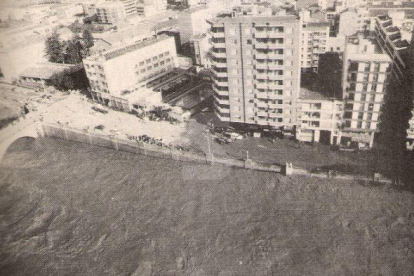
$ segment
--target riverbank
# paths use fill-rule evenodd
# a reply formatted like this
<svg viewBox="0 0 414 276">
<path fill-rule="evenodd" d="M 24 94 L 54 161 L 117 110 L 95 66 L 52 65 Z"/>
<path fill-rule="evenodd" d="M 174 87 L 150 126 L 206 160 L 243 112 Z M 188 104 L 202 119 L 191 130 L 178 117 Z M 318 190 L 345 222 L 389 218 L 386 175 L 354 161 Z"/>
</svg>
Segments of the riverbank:
<svg viewBox="0 0 414 276">
<path fill-rule="evenodd" d="M 43 138 L 34 140 L 20 139 L 11 146 L 0 167 L 0 204 L 1 216 L 0 233 L 2 248 L 0 270 L 9 275 L 230 275 L 364 275 L 370 274 L 409 275 L 414 269 L 414 229 L 414 197 L 411 193 L 397 191 L 386 186 L 366 187 L 347 181 L 298 177 L 286 177 L 276 174 L 185 163 L 114 151 L 61 140 Z"/>
</svg>

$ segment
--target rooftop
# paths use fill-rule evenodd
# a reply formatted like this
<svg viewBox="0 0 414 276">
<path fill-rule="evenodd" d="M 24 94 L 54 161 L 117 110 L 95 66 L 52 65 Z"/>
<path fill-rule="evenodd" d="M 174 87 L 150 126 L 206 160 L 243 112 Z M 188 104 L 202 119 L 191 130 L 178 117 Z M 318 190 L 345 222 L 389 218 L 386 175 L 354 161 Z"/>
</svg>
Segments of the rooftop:
<svg viewBox="0 0 414 276">
<path fill-rule="evenodd" d="M 80 70 L 83 68 L 83 64 L 72 65 L 74 64 L 69 64 L 49 63 L 42 63 L 32 67 L 28 68 L 21 73 L 20 72 L 20 77 L 40 78 L 41 79 L 50 79 L 54 74 L 62 72 L 65 70 L 69 70 L 73 72 Z"/>
<path fill-rule="evenodd" d="M 329 97 L 320 92 L 310 90 L 304 87 L 300 87 L 300 99 L 305 100 L 330 100 L 335 98 Z"/>
<path fill-rule="evenodd" d="M 100 54 L 98 54 L 87 59 L 97 61 L 102 59 L 107 60 L 113 59 L 126 54 L 156 43 L 165 40 L 173 38 L 167 35 L 160 35 L 158 36 L 154 36 L 144 41 L 143 41 L 118 48 L 109 50 Z"/>
<path fill-rule="evenodd" d="M 214 24 L 217 23 L 259 23 L 278 22 L 291 23 L 299 21 L 299 17 L 295 15 L 286 15 L 284 16 L 271 16 L 273 17 L 267 16 L 262 17 L 260 16 L 251 16 L 229 17 L 217 17 L 209 21 Z"/>
</svg>

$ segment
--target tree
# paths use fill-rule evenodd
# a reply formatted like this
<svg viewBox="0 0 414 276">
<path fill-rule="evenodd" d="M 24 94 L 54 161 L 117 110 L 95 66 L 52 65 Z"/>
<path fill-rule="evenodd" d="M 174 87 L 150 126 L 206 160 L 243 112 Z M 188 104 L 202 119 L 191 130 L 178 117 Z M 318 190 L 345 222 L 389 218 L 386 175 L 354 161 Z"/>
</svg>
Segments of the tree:
<svg viewBox="0 0 414 276">
<path fill-rule="evenodd" d="M 87 48 L 90 48 L 94 46 L 94 39 L 90 31 L 86 29 L 86 30 L 83 31 L 82 37 L 84 42 L 84 46 Z"/>
<path fill-rule="evenodd" d="M 64 63 L 64 57 L 65 47 L 64 43 L 60 40 L 59 36 L 55 31 L 53 34 L 46 39 L 46 46 L 45 44 L 46 55 L 47 59 L 51 62 L 60 63 Z"/>
<path fill-rule="evenodd" d="M 70 40 L 65 43 L 66 44 L 65 55 L 65 63 L 74 64 L 81 63 L 84 56 L 83 51 L 83 47 L 79 40 L 79 38 L 75 38 L 71 40 Z"/>
<path fill-rule="evenodd" d="M 76 71 L 77 72 L 69 72 L 71 71 L 67 69 L 62 72 L 56 73 L 52 76 L 48 84 L 53 86 L 58 90 L 66 91 L 71 90 L 81 90 L 87 88 L 89 84 L 86 74 L 84 69 Z"/>
</svg>

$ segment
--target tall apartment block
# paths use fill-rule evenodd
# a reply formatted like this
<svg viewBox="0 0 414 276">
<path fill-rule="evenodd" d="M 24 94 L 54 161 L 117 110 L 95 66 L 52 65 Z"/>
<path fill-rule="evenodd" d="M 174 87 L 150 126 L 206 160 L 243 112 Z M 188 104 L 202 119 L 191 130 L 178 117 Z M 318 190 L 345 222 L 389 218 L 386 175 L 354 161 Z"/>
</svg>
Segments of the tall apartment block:
<svg viewBox="0 0 414 276">
<path fill-rule="evenodd" d="M 166 74 L 178 65 L 177 55 L 174 38 L 166 35 L 160 35 L 138 43 L 112 49 L 102 53 L 84 59 L 84 65 L 86 73 L 90 83 L 91 93 L 94 100 L 121 110 L 130 111 L 131 102 L 136 94 L 148 83 L 162 75 Z"/>
<path fill-rule="evenodd" d="M 300 19 L 294 15 L 254 16 L 245 16 L 233 13 L 230 17 L 218 17 L 208 21 L 211 26 L 212 63 L 214 99 L 215 112 L 221 120 L 236 123 L 251 124 L 277 128 L 283 127 L 287 129 L 292 128 L 296 123 L 297 117 L 296 113 L 300 84 L 300 35 Z"/>
<path fill-rule="evenodd" d="M 404 81 L 404 75 L 409 73 L 411 69 L 411 76 L 407 78 L 411 79 L 412 84 L 411 85 L 413 88 L 409 88 L 405 93 L 414 93 L 414 51 L 414 31 L 406 28 L 403 23 L 400 27 L 396 26 L 391 18 L 387 15 L 383 16 L 379 16 L 376 18 L 375 33 L 377 40 L 381 48 L 389 55 L 392 60 L 392 80 L 395 81 L 400 82 Z M 409 121 L 409 126 L 407 130 L 407 141 L 413 148 L 414 144 L 414 108 L 412 111 L 412 117 Z"/>
<path fill-rule="evenodd" d="M 365 39 L 360 35 L 348 37 L 346 43 L 343 61 L 343 77 L 342 81 L 344 102 L 343 127 L 341 137 L 343 143 L 350 143 L 354 142 L 363 146 L 372 147 L 374 140 L 374 136 L 378 129 L 379 118 L 388 80 L 388 76 L 391 68 L 391 60 L 388 55 L 383 52 L 373 39 Z"/>
<path fill-rule="evenodd" d="M 301 32 L 301 66 L 302 70 L 309 71 L 317 71 L 318 66 L 319 62 L 319 55 L 320 55 L 328 51 L 328 47 L 327 43 L 329 39 L 329 33 L 330 25 L 328 21 L 319 22 L 319 20 L 312 19 L 310 16 L 310 11 L 302 11 L 300 14 L 302 27 Z"/>
</svg>

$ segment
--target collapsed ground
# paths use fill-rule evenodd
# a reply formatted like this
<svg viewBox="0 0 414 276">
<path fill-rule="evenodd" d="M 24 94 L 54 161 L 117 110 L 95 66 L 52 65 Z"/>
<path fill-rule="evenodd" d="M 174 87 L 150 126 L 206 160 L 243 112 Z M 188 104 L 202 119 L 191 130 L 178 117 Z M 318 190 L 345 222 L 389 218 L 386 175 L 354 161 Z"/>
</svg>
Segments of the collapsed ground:
<svg viewBox="0 0 414 276">
<path fill-rule="evenodd" d="M 60 140 L 46 139 L 20 139 L 12 145 L 0 167 L 0 236 L 1 245 L 0 271 L 10 275 L 204 275 L 411 275 L 414 270 L 414 194 L 394 190 L 385 186 L 365 187 L 357 183 L 305 178 L 289 178 L 274 174 L 219 167 L 188 164 L 113 151 Z"/>
</svg>

